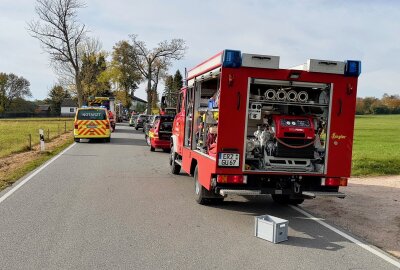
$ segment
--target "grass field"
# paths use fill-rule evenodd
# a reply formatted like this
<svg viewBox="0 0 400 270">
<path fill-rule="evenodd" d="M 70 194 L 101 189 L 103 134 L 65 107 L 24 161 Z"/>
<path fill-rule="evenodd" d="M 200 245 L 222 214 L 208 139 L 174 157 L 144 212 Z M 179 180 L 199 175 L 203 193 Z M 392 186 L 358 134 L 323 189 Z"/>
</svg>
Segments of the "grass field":
<svg viewBox="0 0 400 270">
<path fill-rule="evenodd" d="M 353 164 L 352 175 L 356 176 L 365 175 L 379 175 L 400 174 L 400 115 L 376 115 L 372 116 L 357 116 L 356 119 L 353 152 Z"/>
<path fill-rule="evenodd" d="M 29 134 L 31 134 L 32 142 L 32 146 L 39 144 L 39 129 L 43 129 L 45 133 L 45 140 L 51 139 L 58 136 L 66 130 L 70 132 L 73 128 L 73 119 L 67 119 L 61 118 L 57 119 L 53 118 L 30 118 L 28 119 L 8 119 L 0 120 L 0 157 L 6 156 L 12 153 L 24 151 L 29 149 Z"/>
<path fill-rule="evenodd" d="M 356 176 L 367 175 L 381 175 L 400 174 L 400 115 L 377 115 L 372 116 L 356 116 L 354 143 L 353 152 L 353 164 L 352 175 Z M 45 138 L 48 139 L 48 130 L 50 133 L 50 139 L 55 137 L 64 132 L 65 126 L 67 130 L 73 130 L 73 119 L 49 119 L 39 118 L 37 119 L 18 119 L 0 120 L 0 157 L 6 156 L 14 152 L 20 152 L 28 149 L 29 145 L 29 134 L 32 134 L 32 145 L 39 144 L 38 128 L 44 129 L 45 133 Z"/>
</svg>

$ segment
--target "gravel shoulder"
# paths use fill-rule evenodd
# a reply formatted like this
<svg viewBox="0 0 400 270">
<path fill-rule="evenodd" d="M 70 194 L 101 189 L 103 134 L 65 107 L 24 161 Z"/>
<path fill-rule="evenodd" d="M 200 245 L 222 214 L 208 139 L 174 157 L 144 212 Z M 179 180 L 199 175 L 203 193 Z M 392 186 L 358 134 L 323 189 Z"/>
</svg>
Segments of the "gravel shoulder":
<svg viewBox="0 0 400 270">
<path fill-rule="evenodd" d="M 332 223 L 341 227 L 399 258 L 400 258 L 400 176 L 383 176 L 379 177 L 373 177 L 353 178 L 349 179 L 349 186 L 340 190 L 348 195 L 345 199 L 331 198 L 320 198 L 312 200 L 306 200 L 301 206 L 306 210 L 314 214 L 327 220 Z"/>
</svg>

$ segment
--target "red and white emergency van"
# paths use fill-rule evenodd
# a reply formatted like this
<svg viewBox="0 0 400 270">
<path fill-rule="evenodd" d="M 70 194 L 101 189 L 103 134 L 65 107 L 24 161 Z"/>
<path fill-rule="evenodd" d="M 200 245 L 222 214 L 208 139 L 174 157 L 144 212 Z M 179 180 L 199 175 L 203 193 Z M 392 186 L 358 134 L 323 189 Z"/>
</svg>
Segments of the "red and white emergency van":
<svg viewBox="0 0 400 270">
<path fill-rule="evenodd" d="M 286 69 L 279 68 L 279 56 L 248 54 L 233 50 L 224 50 L 190 70 L 187 75 L 186 86 L 181 89 L 178 107 L 173 127 L 170 162 L 172 173 L 177 174 L 182 170 L 195 177 L 195 200 L 201 204 L 221 200 L 229 194 L 246 195 L 271 194 L 274 201 L 281 203 L 300 204 L 305 199 L 320 196 L 332 196 L 342 198 L 346 195 L 338 191 L 340 186 L 346 186 L 351 170 L 352 149 L 357 83 L 361 70 L 361 61 L 337 61 L 310 59 L 304 65 Z"/>
</svg>

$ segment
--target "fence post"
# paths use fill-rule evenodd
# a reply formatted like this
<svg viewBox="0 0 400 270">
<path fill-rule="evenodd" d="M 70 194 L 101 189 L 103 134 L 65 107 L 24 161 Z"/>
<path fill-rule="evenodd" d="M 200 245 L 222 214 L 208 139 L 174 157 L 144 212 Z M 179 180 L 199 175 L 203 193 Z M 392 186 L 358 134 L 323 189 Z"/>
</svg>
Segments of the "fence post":
<svg viewBox="0 0 400 270">
<path fill-rule="evenodd" d="M 68 132 L 67 131 L 66 127 L 67 125 L 65 120 L 64 125 L 64 133 Z"/>
<path fill-rule="evenodd" d="M 31 152 L 32 148 L 32 137 L 30 133 L 29 135 L 29 149 Z"/>
</svg>

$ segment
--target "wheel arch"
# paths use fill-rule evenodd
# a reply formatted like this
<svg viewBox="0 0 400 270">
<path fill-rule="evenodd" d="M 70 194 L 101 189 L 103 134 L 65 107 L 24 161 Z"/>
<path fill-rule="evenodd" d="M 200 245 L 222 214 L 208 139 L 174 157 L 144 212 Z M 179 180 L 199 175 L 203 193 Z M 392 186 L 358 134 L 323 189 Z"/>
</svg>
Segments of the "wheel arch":
<svg viewBox="0 0 400 270">
<path fill-rule="evenodd" d="M 195 169 L 196 168 L 198 163 L 196 159 L 194 158 L 192 158 L 191 162 L 190 171 L 190 175 L 192 175 L 193 177 Z"/>
</svg>

